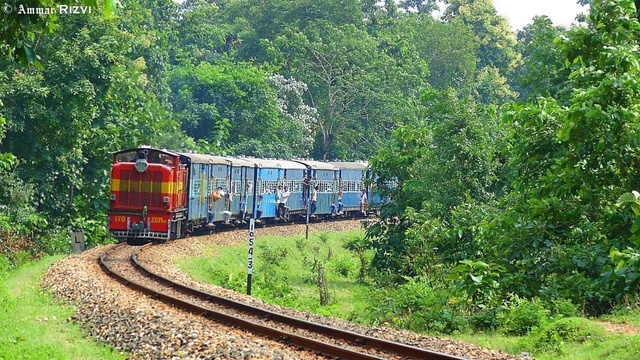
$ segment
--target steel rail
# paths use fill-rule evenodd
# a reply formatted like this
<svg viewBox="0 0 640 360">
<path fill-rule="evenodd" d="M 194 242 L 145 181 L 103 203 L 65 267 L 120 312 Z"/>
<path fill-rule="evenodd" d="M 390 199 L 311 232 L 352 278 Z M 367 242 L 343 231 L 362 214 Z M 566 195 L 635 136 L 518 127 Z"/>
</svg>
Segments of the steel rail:
<svg viewBox="0 0 640 360">
<path fill-rule="evenodd" d="M 130 280 L 110 268 L 106 260 L 107 254 L 125 243 L 112 246 L 99 256 L 99 263 L 105 272 L 127 286 L 164 302 L 202 316 L 208 319 L 220 322 L 245 330 L 296 346 L 306 349 L 318 352 L 331 356 L 335 356 L 341 359 L 360 360 L 382 360 L 383 358 L 361 353 L 344 348 L 283 331 L 215 311 L 207 309 L 187 301 L 181 300 L 162 293 Z"/>
<path fill-rule="evenodd" d="M 151 271 L 140 262 L 137 257 L 138 252 L 141 251 L 149 245 L 145 245 L 135 251 L 132 255 L 132 262 L 148 275 L 155 278 L 169 286 L 188 294 L 225 306 L 257 316 L 314 332 L 362 346 L 393 353 L 397 355 L 406 356 L 418 359 L 441 360 L 459 360 L 463 358 L 424 349 L 410 345 L 377 338 L 304 320 L 271 311 L 203 291 L 178 283 Z"/>
</svg>

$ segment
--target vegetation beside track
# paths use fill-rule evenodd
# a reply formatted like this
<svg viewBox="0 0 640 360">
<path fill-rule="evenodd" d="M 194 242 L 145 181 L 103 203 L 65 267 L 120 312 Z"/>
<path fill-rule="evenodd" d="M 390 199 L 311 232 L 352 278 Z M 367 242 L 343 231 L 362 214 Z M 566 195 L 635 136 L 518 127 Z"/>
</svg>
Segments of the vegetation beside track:
<svg viewBox="0 0 640 360">
<path fill-rule="evenodd" d="M 380 287 L 369 272 L 362 273 L 361 260 L 367 265 L 373 257 L 372 251 L 359 252 L 357 244 L 362 241 L 363 231 L 312 234 L 307 241 L 303 235 L 287 237 L 265 236 L 256 239 L 252 288 L 252 295 L 267 302 L 325 315 L 338 317 L 369 325 L 403 328 L 426 334 L 445 336 L 514 354 L 528 353 L 537 359 L 634 359 L 640 350 L 640 310 L 623 307 L 613 314 L 599 319 L 589 319 L 578 316 L 580 310 L 568 302 L 553 305 L 516 298 L 505 300 L 504 306 L 490 312 L 467 313 L 459 304 L 462 294 L 456 289 L 454 280 L 439 283 L 411 280 L 400 286 Z M 178 260 L 177 266 L 195 279 L 246 293 L 247 247 L 243 245 L 227 247 L 213 244 L 201 257 Z M 329 300 L 325 306 L 320 303 L 324 292 Z M 324 269 L 323 281 L 319 281 L 318 269 Z M 490 330 L 481 330 L 487 322 L 493 322 Z"/>
<path fill-rule="evenodd" d="M 67 319 L 73 315 L 73 308 L 56 302 L 50 294 L 44 293 L 39 285 L 41 276 L 48 266 L 61 258 L 61 256 L 43 258 L 38 261 L 25 264 L 10 273 L 0 274 L 0 359 L 124 359 L 127 355 L 88 339 L 80 327 Z"/>
</svg>

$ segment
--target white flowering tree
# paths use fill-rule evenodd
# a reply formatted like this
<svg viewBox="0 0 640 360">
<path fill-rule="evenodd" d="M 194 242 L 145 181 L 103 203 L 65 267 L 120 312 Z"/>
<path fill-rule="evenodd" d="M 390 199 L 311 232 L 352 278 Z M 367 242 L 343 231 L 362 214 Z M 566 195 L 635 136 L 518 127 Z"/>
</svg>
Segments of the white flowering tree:
<svg viewBox="0 0 640 360">
<path fill-rule="evenodd" d="M 289 139 L 291 148 L 300 156 L 307 156 L 314 145 L 314 133 L 318 126 L 318 110 L 304 103 L 304 96 L 308 89 L 306 84 L 293 78 L 288 79 L 279 74 L 274 74 L 269 77 L 270 84 L 277 90 L 277 105 L 285 121 L 280 131 L 284 135 L 280 137 Z"/>
</svg>

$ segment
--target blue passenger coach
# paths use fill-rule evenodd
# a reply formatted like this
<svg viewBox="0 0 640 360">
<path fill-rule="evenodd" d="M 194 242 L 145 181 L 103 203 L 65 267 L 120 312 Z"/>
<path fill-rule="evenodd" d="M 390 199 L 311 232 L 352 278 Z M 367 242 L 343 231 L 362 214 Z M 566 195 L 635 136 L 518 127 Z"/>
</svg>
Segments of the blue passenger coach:
<svg viewBox="0 0 640 360">
<path fill-rule="evenodd" d="M 327 215 L 331 213 L 331 205 L 334 201 L 338 182 L 338 175 L 339 169 L 335 166 L 329 163 L 325 162 L 310 160 L 295 160 L 307 167 L 307 173 L 306 175 L 310 177 L 310 182 L 308 188 L 311 193 L 316 186 L 318 186 L 318 195 L 315 215 Z M 306 190 L 303 195 L 304 199 L 310 198 L 310 193 L 307 195 Z"/>
<path fill-rule="evenodd" d="M 276 191 L 278 186 L 287 186 L 291 189 L 291 194 L 287 204 L 291 212 L 297 213 L 302 211 L 302 181 L 306 167 L 300 163 L 285 160 L 267 159 L 253 159 L 256 164 L 258 175 L 256 183 L 257 189 L 257 194 L 262 195 L 262 200 L 260 204 L 260 210 L 262 210 L 262 214 L 261 218 L 267 220 L 275 220 L 276 216 Z"/>
<path fill-rule="evenodd" d="M 252 217 L 255 201 L 255 197 L 253 191 L 255 180 L 255 171 L 256 167 L 255 162 L 250 159 L 243 157 L 225 157 L 231 165 L 230 176 L 229 204 L 226 208 L 230 212 L 230 216 L 229 220 L 233 219 L 237 222 L 241 222 Z"/>
<path fill-rule="evenodd" d="M 188 153 L 180 153 L 181 156 L 187 160 L 188 168 L 188 177 L 190 180 L 188 183 L 188 218 L 194 226 L 203 225 L 223 219 L 223 212 L 227 210 L 225 197 L 228 193 L 231 164 L 227 159 L 216 156 Z"/>
<path fill-rule="evenodd" d="M 347 213 L 355 211 L 360 211 L 360 199 L 362 188 L 367 190 L 368 201 L 371 199 L 371 194 L 365 186 L 365 180 L 367 179 L 368 169 L 368 164 L 365 162 L 329 162 L 339 169 L 339 181 L 338 188 L 342 196 L 343 212 Z"/>
</svg>

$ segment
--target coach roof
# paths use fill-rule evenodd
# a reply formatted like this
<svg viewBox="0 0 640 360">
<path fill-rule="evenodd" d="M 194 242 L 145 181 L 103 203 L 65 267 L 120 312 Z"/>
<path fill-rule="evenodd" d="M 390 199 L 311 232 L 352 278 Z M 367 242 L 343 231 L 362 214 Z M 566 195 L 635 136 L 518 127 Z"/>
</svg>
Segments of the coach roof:
<svg viewBox="0 0 640 360">
<path fill-rule="evenodd" d="M 247 167 L 254 168 L 256 165 L 255 161 L 256 159 L 255 158 L 247 157 L 229 157 L 225 156 L 223 158 L 229 161 L 233 167 Z"/>
<path fill-rule="evenodd" d="M 368 163 L 364 162 L 328 162 L 331 164 L 339 168 L 339 169 L 360 170 L 366 170 L 368 167 Z"/>
<path fill-rule="evenodd" d="M 304 165 L 294 161 L 275 159 L 261 159 L 255 158 L 257 159 L 253 159 L 258 167 L 265 168 L 289 169 L 297 169 L 304 170 L 307 168 Z"/>
<path fill-rule="evenodd" d="M 295 160 L 295 161 L 305 165 L 309 168 L 311 169 L 318 170 L 325 170 L 336 171 L 340 169 L 331 163 L 312 160 Z"/>
<path fill-rule="evenodd" d="M 216 164 L 231 165 L 230 161 L 222 157 L 209 155 L 200 154 L 192 153 L 185 153 L 179 152 L 178 154 L 189 159 L 191 163 L 210 164 Z"/>
</svg>

